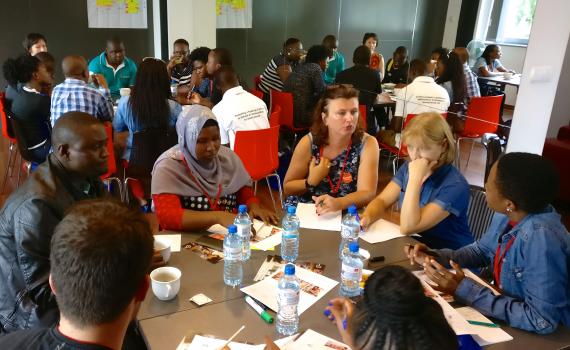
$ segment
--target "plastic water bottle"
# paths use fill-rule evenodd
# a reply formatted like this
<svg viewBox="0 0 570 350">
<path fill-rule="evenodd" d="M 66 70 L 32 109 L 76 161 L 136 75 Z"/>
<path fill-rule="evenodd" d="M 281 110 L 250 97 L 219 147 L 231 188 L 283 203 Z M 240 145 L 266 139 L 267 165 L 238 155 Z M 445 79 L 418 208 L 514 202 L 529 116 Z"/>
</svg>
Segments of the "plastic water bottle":
<svg viewBox="0 0 570 350">
<path fill-rule="evenodd" d="M 242 241 L 242 259 L 245 261 L 249 259 L 251 255 L 250 243 L 251 231 L 251 226 L 252 222 L 247 212 L 247 205 L 239 205 L 238 214 L 234 220 L 234 225 L 237 225 L 238 235 Z"/>
<path fill-rule="evenodd" d="M 223 243 L 224 263 L 224 283 L 229 286 L 235 287 L 240 285 L 243 278 L 242 255 L 242 244 L 241 240 L 237 234 L 237 227 L 231 224 L 228 228 L 228 233 L 224 239 Z"/>
<path fill-rule="evenodd" d="M 296 207 L 292 206 L 287 206 L 287 213 L 282 221 L 282 226 L 283 230 L 282 234 L 281 251 L 281 256 L 284 260 L 289 262 L 293 262 L 297 259 L 298 255 L 299 247 L 299 233 L 298 231 L 300 224 L 299 218 L 296 215 Z"/>
<path fill-rule="evenodd" d="M 357 209 L 355 205 L 349 206 L 347 214 L 343 217 L 342 221 L 341 230 L 341 242 L 339 248 L 339 257 L 342 261 L 344 255 L 348 250 L 348 245 L 352 242 L 357 242 L 360 231 L 360 223 L 357 212 Z"/>
<path fill-rule="evenodd" d="M 177 92 L 178 82 L 174 80 L 171 80 L 170 87 L 170 89 L 172 97 L 177 97 Z"/>
<path fill-rule="evenodd" d="M 289 263 L 285 266 L 283 275 L 278 283 L 278 308 L 276 328 L 278 333 L 288 336 L 297 333 L 299 324 L 298 306 L 300 291 L 300 285 L 299 281 L 295 275 L 295 265 Z"/>
<path fill-rule="evenodd" d="M 350 297 L 354 297 L 360 295 L 360 289 L 359 285 L 362 275 L 363 263 L 359 253 L 359 246 L 357 242 L 351 242 L 348 247 L 349 248 L 342 261 L 341 276 L 341 283 L 340 292 L 341 296 Z"/>
</svg>

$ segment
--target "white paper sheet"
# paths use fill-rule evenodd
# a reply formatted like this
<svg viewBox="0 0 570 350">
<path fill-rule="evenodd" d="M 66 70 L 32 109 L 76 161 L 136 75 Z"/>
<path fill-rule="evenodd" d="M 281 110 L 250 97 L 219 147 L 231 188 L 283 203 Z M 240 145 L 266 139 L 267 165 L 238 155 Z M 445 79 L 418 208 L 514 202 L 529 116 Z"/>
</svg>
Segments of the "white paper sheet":
<svg viewBox="0 0 570 350">
<path fill-rule="evenodd" d="M 306 269 L 296 267 L 295 272 L 301 283 L 301 290 L 299 300 L 298 310 L 300 315 L 321 298 L 336 286 L 338 282 L 327 277 L 315 273 Z M 261 281 L 241 289 L 241 291 L 249 295 L 262 303 L 274 311 L 278 312 L 277 295 L 277 290 L 278 278 L 284 273 L 282 268 L 279 271 Z"/>
<path fill-rule="evenodd" d="M 367 228 L 368 229 L 361 234 L 360 238 L 366 241 L 371 244 L 378 243 L 405 236 L 400 233 L 400 227 L 397 225 L 383 219 L 379 219 Z"/>
<path fill-rule="evenodd" d="M 160 237 L 169 241 L 170 241 L 171 245 L 171 252 L 180 252 L 181 250 L 181 234 L 166 234 L 164 235 L 155 235 L 155 237 Z"/>
<path fill-rule="evenodd" d="M 176 350 L 218 350 L 225 344 L 226 340 L 219 339 L 207 337 L 199 335 L 195 335 L 190 343 L 185 342 L 184 338 L 180 344 L 179 344 Z M 233 350 L 262 350 L 265 348 L 265 344 L 255 345 L 246 344 L 235 342 L 230 342 L 229 347 Z M 286 349 L 286 344 L 290 343 L 294 338 L 295 336 L 288 337 L 276 340 L 273 342 L 277 345 L 282 349 Z"/>
<path fill-rule="evenodd" d="M 282 350 L 301 350 L 312 349 L 333 350 L 331 349 L 340 350 L 351 350 L 347 345 L 330 338 L 310 329 L 309 329 L 297 339 L 293 342 L 286 345 Z"/>
<path fill-rule="evenodd" d="M 297 206 L 297 215 L 300 220 L 300 225 L 302 228 L 323 230 L 334 231 L 339 231 L 340 233 L 341 228 L 342 212 L 340 211 L 325 214 L 321 215 L 317 215 L 315 205 L 314 203 L 299 203 Z"/>
<path fill-rule="evenodd" d="M 266 225 L 261 220 L 253 219 L 253 227 L 256 231 L 256 241 L 251 241 L 251 249 L 256 250 L 268 251 L 269 250 L 274 250 L 275 246 L 281 244 L 281 228 L 270 225 Z M 213 234 L 224 236 L 227 234 L 227 228 L 219 224 L 215 224 L 208 228 L 207 231 Z"/>
<path fill-rule="evenodd" d="M 147 0 L 87 0 L 88 28 L 123 28 L 142 29 L 147 28 Z"/>
<path fill-rule="evenodd" d="M 500 328 L 496 328 L 476 325 L 470 325 L 474 333 L 472 335 L 474 339 L 480 346 L 484 346 L 488 345 L 512 340 L 514 338 Z M 483 322 L 494 323 L 476 310 L 470 307 L 462 307 L 455 309 L 467 320 Z"/>
</svg>

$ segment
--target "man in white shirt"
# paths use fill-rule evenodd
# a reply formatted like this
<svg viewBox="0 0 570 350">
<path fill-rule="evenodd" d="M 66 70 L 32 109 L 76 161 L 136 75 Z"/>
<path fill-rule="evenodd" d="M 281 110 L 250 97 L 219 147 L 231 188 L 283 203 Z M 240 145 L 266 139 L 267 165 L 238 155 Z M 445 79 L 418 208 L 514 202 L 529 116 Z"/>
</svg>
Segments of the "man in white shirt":
<svg viewBox="0 0 570 350">
<path fill-rule="evenodd" d="M 223 93 L 223 97 L 221 101 L 213 107 L 212 111 L 216 117 L 220 130 L 221 144 L 230 147 L 233 151 L 235 142 L 235 135 L 237 131 L 256 130 L 269 128 L 268 111 L 266 105 L 261 99 L 246 91 L 240 86 L 236 72 L 231 66 L 224 66 L 217 71 L 216 80 L 220 85 L 219 87 Z"/>
<path fill-rule="evenodd" d="M 395 91 L 397 102 L 394 116 L 399 117 L 404 117 L 410 114 L 418 114 L 426 112 L 446 113 L 450 103 L 450 99 L 446 90 L 435 82 L 433 78 L 426 76 L 427 72 L 427 65 L 423 60 L 415 59 L 410 62 L 409 80 L 413 82 L 401 89 L 396 89 Z"/>
</svg>

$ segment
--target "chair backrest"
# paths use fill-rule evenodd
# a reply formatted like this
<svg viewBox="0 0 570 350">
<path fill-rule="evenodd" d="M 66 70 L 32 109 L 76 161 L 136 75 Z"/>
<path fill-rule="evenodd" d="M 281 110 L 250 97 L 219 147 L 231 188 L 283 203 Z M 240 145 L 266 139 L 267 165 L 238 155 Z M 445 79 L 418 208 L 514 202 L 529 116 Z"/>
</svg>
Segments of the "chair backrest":
<svg viewBox="0 0 570 350">
<path fill-rule="evenodd" d="M 471 98 L 470 103 L 467 110 L 463 134 L 468 135 L 481 135 L 485 133 L 497 133 L 498 126 L 500 115 L 500 111 L 503 95 L 493 96 L 475 97 Z"/>
<path fill-rule="evenodd" d="M 256 75 L 255 77 L 254 75 L 253 81 L 254 85 L 254 89 L 258 89 L 259 87 L 260 82 L 261 84 L 261 75 Z"/>
<path fill-rule="evenodd" d="M 295 130 L 294 125 L 293 99 L 293 95 L 288 92 L 280 92 L 275 90 L 271 90 L 271 100 L 272 112 L 277 106 L 281 107 L 281 113 L 280 124 L 291 130 Z"/>
<path fill-rule="evenodd" d="M 263 99 L 263 92 L 259 90 L 255 89 L 251 89 L 250 92 L 252 94 L 261 99 Z"/>
<path fill-rule="evenodd" d="M 366 132 L 367 128 L 367 106 L 365 105 L 360 104 L 359 107 L 359 115 L 362 126 L 362 127 Z M 375 136 L 374 134 L 373 136 Z"/>
<path fill-rule="evenodd" d="M 470 198 L 467 215 L 468 217 L 468 224 L 475 240 L 479 240 L 485 233 L 489 227 L 494 213 L 494 211 L 488 207 L 485 196 L 485 191 L 482 187 L 470 185 Z"/>
<path fill-rule="evenodd" d="M 8 120 L 8 112 L 6 108 L 5 94 L 4 92 L 0 92 L 0 119 L 2 130 L 2 136 L 11 141 L 16 141 L 15 135 L 11 124 Z"/>
<path fill-rule="evenodd" d="M 275 107 L 271 113 L 270 116 L 269 123 L 270 127 L 279 126 L 281 125 L 281 120 L 280 122 L 281 116 L 281 107 L 279 106 L 275 106 Z"/>
<path fill-rule="evenodd" d="M 107 137 L 107 142 L 106 147 L 109 155 L 107 163 L 108 167 L 107 173 L 106 173 L 100 177 L 103 180 L 108 178 L 115 174 L 117 170 L 116 161 L 114 150 L 113 137 L 113 128 L 111 122 L 105 122 L 104 125 Z"/>
<path fill-rule="evenodd" d="M 487 155 L 485 165 L 485 172 L 484 181 L 486 182 L 492 166 L 495 162 L 501 156 L 503 152 L 500 138 L 497 136 L 489 139 L 486 146 L 487 151 Z"/>
<path fill-rule="evenodd" d="M 254 130 L 248 131 L 240 131 L 236 132 L 234 151 L 239 156 L 252 179 L 256 181 L 265 177 L 275 172 L 279 165 L 278 152 L 279 127 L 275 126 L 267 129 Z"/>
</svg>

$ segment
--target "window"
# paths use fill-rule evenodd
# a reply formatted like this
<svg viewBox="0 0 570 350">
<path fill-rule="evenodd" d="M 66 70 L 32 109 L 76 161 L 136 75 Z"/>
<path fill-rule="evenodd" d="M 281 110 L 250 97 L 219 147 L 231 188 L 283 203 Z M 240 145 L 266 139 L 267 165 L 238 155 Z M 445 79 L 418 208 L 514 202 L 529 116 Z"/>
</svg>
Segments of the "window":
<svg viewBox="0 0 570 350">
<path fill-rule="evenodd" d="M 536 7 L 537 0 L 482 0 L 478 19 L 476 37 L 480 40 L 502 44 L 527 45 L 530 34 L 533 19 Z"/>
</svg>

